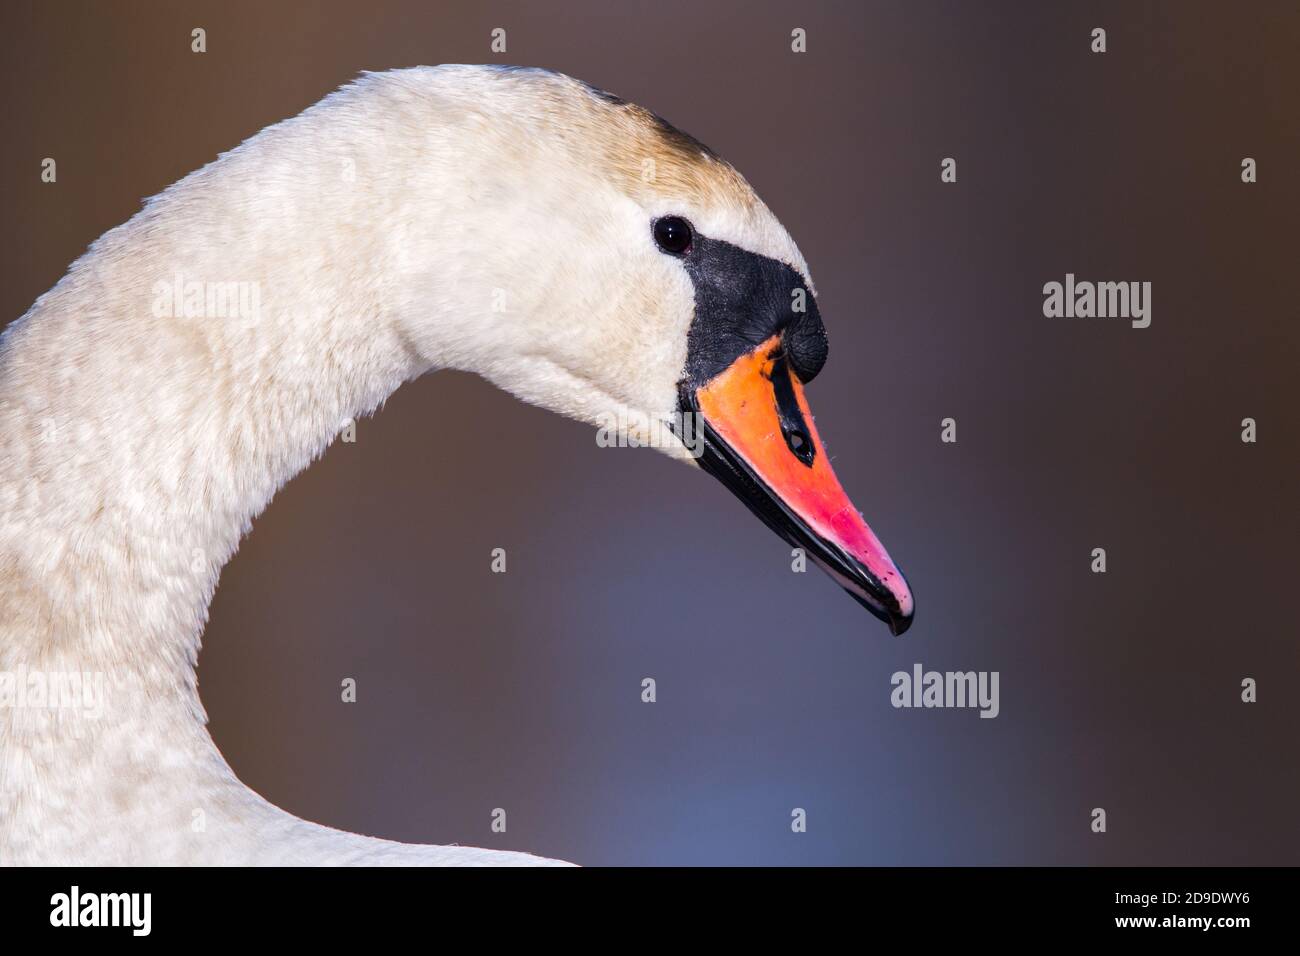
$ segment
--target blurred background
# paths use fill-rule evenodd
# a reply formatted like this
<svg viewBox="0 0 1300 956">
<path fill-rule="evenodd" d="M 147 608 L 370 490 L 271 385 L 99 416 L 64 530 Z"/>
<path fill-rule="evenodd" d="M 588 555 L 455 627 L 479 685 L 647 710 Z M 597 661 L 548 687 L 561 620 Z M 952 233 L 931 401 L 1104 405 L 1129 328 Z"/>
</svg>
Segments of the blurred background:
<svg viewBox="0 0 1300 956">
<path fill-rule="evenodd" d="M 833 350 L 809 397 L 844 485 L 912 582 L 917 624 L 897 640 L 818 571 L 791 574 L 789 550 L 718 483 L 653 451 L 597 448 L 594 430 L 521 404 L 470 375 L 442 373 L 409 385 L 279 494 L 221 577 L 198 673 L 215 740 L 241 779 L 276 804 L 316 822 L 396 840 L 512 848 L 589 864 L 1294 864 L 1300 862 L 1296 593 L 1300 311 L 1297 306 L 1300 13 L 1295 3 L 1154 3 L 394 2 L 349 3 L 7 3 L 2 20 L 0 322 L 18 318 L 92 241 L 173 181 L 365 71 L 444 62 L 506 62 L 559 69 L 653 109 L 733 161 L 790 230 L 810 264 Z M 920 662 L 928 669 L 999 671 L 1001 715 L 890 707 L 890 675 Z M 1041 286 L 1065 277 L 1153 283 L 1153 324 L 1044 318 Z M 40 159 L 57 158 L 58 185 L 40 183 Z M 507 549 L 508 574 L 490 573 L 491 549 Z M 957 159 L 958 183 L 940 183 L 942 158 Z M 1258 420 L 1258 443 L 1240 442 L 1242 418 Z M 1107 809 L 1107 833 L 1090 832 L 1092 807 Z M 957 419 L 957 444 L 939 442 L 944 417 Z M 1257 159 L 1258 183 L 1241 183 L 1242 158 Z M 1107 549 L 1108 573 L 1089 571 L 1094 547 Z M 1244 677 L 1258 680 L 1258 703 L 1240 702 Z M 507 29 L 507 53 L 490 52 L 492 28 Z M 1107 29 L 1107 53 L 1090 52 L 1092 28 Z M 357 703 L 340 703 L 343 678 L 357 679 Z M 192 28 L 207 30 L 207 53 L 190 52 Z M 807 53 L 790 52 L 793 28 L 807 30 Z M 657 703 L 641 702 L 642 678 L 657 680 Z M 807 833 L 791 832 L 794 807 L 807 810 Z M 489 829 L 496 807 L 507 810 L 507 833 Z"/>
</svg>

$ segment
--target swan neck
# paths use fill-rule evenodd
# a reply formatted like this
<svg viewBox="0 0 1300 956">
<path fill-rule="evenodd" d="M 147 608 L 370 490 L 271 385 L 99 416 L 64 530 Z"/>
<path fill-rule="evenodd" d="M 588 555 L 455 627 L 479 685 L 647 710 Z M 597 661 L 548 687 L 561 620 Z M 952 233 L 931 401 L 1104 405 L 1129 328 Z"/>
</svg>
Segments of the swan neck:
<svg viewBox="0 0 1300 956">
<path fill-rule="evenodd" d="M 147 698 L 200 713 L 194 675 L 200 637 L 221 568 L 275 492 L 402 383 L 434 365 L 385 312 L 388 240 L 377 223 L 371 235 L 359 224 L 356 191 L 320 181 L 329 163 L 280 182 L 273 203 L 247 201 L 250 189 L 275 181 L 283 160 L 272 142 L 254 141 L 169 189 L 129 222 L 107 234 L 5 336 L 0 346 L 0 599 L 0 669 L 107 674 L 144 685 Z"/>
</svg>

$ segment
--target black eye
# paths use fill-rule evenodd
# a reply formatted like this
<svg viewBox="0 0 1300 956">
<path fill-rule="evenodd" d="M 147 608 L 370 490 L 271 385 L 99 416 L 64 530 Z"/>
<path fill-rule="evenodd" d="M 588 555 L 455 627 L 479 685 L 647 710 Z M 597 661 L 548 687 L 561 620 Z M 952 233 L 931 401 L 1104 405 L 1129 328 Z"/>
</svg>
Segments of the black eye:
<svg viewBox="0 0 1300 956">
<path fill-rule="evenodd" d="M 653 224 L 653 232 L 656 243 L 662 251 L 675 255 L 683 255 L 690 249 L 693 233 L 690 225 L 684 218 L 673 216 L 667 216 L 655 220 Z"/>
</svg>

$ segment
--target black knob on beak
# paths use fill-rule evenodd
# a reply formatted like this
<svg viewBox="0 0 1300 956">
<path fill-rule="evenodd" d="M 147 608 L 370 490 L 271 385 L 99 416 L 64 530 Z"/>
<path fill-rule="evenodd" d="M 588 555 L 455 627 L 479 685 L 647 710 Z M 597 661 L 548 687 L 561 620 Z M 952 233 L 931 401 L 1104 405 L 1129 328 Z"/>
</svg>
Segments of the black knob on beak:
<svg viewBox="0 0 1300 956">
<path fill-rule="evenodd" d="M 829 347 L 827 335 L 815 301 L 810 290 L 802 289 L 804 311 L 792 311 L 792 318 L 781 334 L 782 347 L 791 369 L 803 384 L 807 384 L 818 374 L 826 362 Z"/>
</svg>

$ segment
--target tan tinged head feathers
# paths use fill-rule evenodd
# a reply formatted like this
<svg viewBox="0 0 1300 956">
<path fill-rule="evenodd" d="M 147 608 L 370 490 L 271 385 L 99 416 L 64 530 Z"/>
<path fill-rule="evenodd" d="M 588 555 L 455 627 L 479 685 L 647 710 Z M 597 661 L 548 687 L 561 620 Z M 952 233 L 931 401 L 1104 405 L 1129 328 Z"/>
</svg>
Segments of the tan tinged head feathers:
<svg viewBox="0 0 1300 956">
<path fill-rule="evenodd" d="M 733 166 L 652 113 L 561 74 L 531 68 L 440 66 L 366 75 L 282 128 L 330 113 L 330 129 L 361 127 L 348 144 L 358 179 L 387 184 L 368 199 L 385 207 L 354 212 L 384 224 L 367 249 L 388 249 L 379 268 L 391 277 L 382 294 L 403 335 L 430 365 L 474 370 L 522 399 L 602 427 L 616 419 L 633 431 L 668 420 L 677 411 L 677 387 L 686 365 L 687 333 L 695 311 L 695 292 L 680 263 L 662 254 L 650 235 L 654 220 L 669 215 L 687 218 L 699 232 L 789 264 L 807 279 L 806 265 L 788 234 Z M 662 450 L 681 455 L 671 443 Z"/>
</svg>

